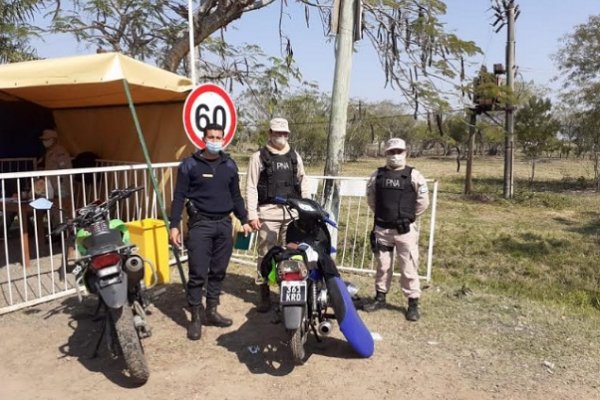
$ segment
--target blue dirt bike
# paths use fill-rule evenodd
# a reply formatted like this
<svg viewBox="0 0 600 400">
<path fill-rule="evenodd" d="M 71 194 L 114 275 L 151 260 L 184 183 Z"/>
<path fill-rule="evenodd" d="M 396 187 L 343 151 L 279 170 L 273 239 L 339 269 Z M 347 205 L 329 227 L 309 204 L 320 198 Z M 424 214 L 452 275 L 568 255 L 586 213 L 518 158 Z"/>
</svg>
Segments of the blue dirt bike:
<svg viewBox="0 0 600 400">
<path fill-rule="evenodd" d="M 276 202 L 283 205 L 293 220 L 288 226 L 286 236 L 286 247 L 275 246 L 266 254 L 261 265 L 261 274 L 272 283 L 278 283 L 280 290 L 280 310 L 283 324 L 289 339 L 289 344 L 294 361 L 301 365 L 306 359 L 305 343 L 311 330 L 318 340 L 330 334 L 332 327 L 331 318 L 336 319 L 342 332 L 353 349 L 362 357 L 370 357 L 374 351 L 374 344 L 372 336 L 356 311 L 346 284 L 341 278 L 331 254 L 332 250 L 331 239 L 327 225 L 336 227 L 335 223 L 317 202 L 309 199 L 277 198 Z M 334 314 L 327 313 L 330 307 L 334 310 Z"/>
</svg>

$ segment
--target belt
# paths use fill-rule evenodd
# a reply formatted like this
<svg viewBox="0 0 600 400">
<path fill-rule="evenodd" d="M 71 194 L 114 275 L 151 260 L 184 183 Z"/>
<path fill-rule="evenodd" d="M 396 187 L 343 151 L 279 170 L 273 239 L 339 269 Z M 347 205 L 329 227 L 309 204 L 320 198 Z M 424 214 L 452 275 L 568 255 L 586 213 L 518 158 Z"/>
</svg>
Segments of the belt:
<svg viewBox="0 0 600 400">
<path fill-rule="evenodd" d="M 221 215 L 223 214 L 204 214 L 198 213 L 194 215 L 194 219 L 201 220 L 206 220 L 217 221 L 225 219 L 229 217 L 229 214 Z"/>
</svg>

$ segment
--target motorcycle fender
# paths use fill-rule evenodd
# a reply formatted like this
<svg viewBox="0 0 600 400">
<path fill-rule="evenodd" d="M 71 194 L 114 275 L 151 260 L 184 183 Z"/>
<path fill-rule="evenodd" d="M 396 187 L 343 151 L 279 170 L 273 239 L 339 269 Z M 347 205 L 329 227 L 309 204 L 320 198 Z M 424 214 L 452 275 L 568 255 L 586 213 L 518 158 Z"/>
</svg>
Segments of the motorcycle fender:
<svg viewBox="0 0 600 400">
<path fill-rule="evenodd" d="M 114 275 L 108 278 L 100 279 L 95 285 L 99 295 L 107 306 L 110 308 L 118 308 L 123 306 L 127 301 L 127 276 L 122 270 L 117 277 Z M 116 282 L 104 286 L 101 284 L 114 279 Z"/>
<path fill-rule="evenodd" d="M 326 282 L 335 316 L 341 331 L 350 345 L 361 357 L 368 358 L 372 356 L 374 352 L 374 340 L 369 330 L 357 312 L 346 285 L 340 277 L 330 277 Z"/>
<path fill-rule="evenodd" d="M 302 305 L 284 306 L 282 310 L 282 315 L 285 329 L 290 330 L 298 329 L 301 325 L 303 319 L 304 309 L 305 307 Z"/>
</svg>

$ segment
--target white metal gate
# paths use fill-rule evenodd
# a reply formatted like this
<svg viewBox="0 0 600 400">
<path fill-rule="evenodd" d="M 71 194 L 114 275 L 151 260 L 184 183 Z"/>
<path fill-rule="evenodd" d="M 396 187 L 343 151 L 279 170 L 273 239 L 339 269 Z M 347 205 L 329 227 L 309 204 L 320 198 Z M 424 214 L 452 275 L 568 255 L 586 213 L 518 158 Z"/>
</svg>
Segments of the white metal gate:
<svg viewBox="0 0 600 400">
<path fill-rule="evenodd" d="M 145 164 L 51 171 L 37 171 L 10 173 L 0 173 L 0 314 L 1 314 L 75 293 L 74 281 L 66 271 L 67 248 L 64 237 L 51 238 L 47 236 L 52 223 L 74 215 L 76 209 L 95 199 L 107 197 L 113 189 L 131 186 L 143 186 L 144 190 L 118 205 L 112 217 L 128 221 L 150 218 L 161 218 L 157 199 Z M 374 267 L 368 239 L 373 217 L 366 203 L 365 192 L 367 177 L 338 177 L 308 176 L 312 195 L 317 201 L 322 199 L 325 178 L 340 180 L 340 213 L 338 218 L 337 263 L 341 271 L 374 272 Z M 421 243 L 426 246 L 425 273 L 421 278 L 431 280 L 431 275 L 438 182 L 430 181 L 432 200 L 430 209 L 421 219 Z M 176 170 L 179 162 L 153 164 L 153 170 L 161 189 L 162 199 L 168 210 L 173 197 Z M 53 197 L 53 201 L 63 212 L 35 211 L 28 204 L 34 197 L 33 191 Z M 235 251 L 232 261 L 255 266 L 256 246 L 247 251 Z M 242 194 L 245 190 L 245 173 L 240 173 Z"/>
</svg>

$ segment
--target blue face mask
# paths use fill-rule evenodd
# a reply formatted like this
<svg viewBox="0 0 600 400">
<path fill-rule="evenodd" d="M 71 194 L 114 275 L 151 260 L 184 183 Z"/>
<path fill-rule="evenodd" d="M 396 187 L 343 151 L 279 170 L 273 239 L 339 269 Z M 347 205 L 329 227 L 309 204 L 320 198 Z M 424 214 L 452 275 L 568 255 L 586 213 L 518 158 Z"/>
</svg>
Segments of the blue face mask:
<svg viewBox="0 0 600 400">
<path fill-rule="evenodd" d="M 206 149 L 209 153 L 213 154 L 217 154 L 221 151 L 223 150 L 222 142 L 215 142 L 210 141 L 206 142 Z"/>
</svg>

